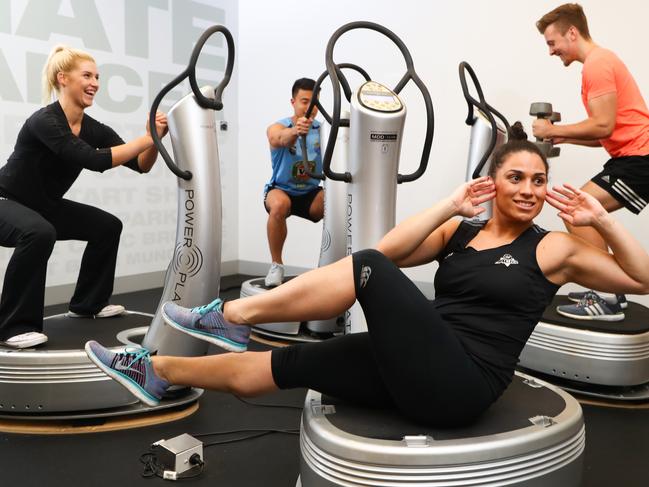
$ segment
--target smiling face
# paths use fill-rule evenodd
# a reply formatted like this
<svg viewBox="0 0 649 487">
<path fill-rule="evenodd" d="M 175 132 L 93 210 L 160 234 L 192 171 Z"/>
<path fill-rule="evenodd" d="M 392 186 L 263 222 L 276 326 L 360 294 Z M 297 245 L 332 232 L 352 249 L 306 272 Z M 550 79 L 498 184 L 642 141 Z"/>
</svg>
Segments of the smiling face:
<svg viewBox="0 0 649 487">
<path fill-rule="evenodd" d="M 94 98 L 99 88 L 99 76 L 95 62 L 84 60 L 78 60 L 73 69 L 66 72 L 58 72 L 57 79 L 61 97 L 66 97 L 67 99 L 83 109 L 89 107 L 93 104 Z"/>
<path fill-rule="evenodd" d="M 551 56 L 558 56 L 561 60 L 564 66 L 569 66 L 573 61 L 577 60 L 576 54 L 577 44 L 576 30 L 574 26 L 569 27 L 564 34 L 561 33 L 561 29 L 556 24 L 550 24 L 545 30 L 543 34 Z"/>
<path fill-rule="evenodd" d="M 541 211 L 547 190 L 547 170 L 543 161 L 537 154 L 525 150 L 508 154 L 495 174 L 494 181 L 496 189 L 496 196 L 494 202 L 494 214 L 507 219 L 524 222 L 533 220 Z"/>
</svg>

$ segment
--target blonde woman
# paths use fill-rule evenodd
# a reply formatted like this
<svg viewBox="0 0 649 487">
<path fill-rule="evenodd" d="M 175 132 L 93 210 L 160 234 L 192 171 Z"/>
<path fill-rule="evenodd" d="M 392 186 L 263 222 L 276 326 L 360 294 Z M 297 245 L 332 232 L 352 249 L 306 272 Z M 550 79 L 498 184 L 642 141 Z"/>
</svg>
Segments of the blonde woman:
<svg viewBox="0 0 649 487">
<path fill-rule="evenodd" d="M 92 105 L 99 86 L 99 75 L 94 58 L 86 52 L 58 45 L 51 51 L 43 71 L 43 99 L 45 106 L 30 116 L 21 128 L 14 149 L 5 166 L 0 169 L 0 246 L 16 248 L 6 270 L 0 303 L 0 344 L 15 348 L 31 347 L 47 342 L 47 336 L 42 333 L 44 294 L 47 263 L 56 240 L 79 240 L 87 242 L 75 291 L 69 305 L 69 316 L 112 317 L 124 311 L 124 307 L 108 304 L 112 292 L 117 253 L 122 225 L 118 218 L 100 209 L 62 198 L 83 169 L 101 172 L 122 165 L 141 173 L 148 172 L 156 161 L 157 151 L 148 132 L 126 144 L 111 128 L 86 115 L 85 110 Z M 167 131 L 166 115 L 158 114 L 156 128 L 159 135 L 164 136 Z M 49 104 L 54 91 L 57 100 Z"/>
</svg>

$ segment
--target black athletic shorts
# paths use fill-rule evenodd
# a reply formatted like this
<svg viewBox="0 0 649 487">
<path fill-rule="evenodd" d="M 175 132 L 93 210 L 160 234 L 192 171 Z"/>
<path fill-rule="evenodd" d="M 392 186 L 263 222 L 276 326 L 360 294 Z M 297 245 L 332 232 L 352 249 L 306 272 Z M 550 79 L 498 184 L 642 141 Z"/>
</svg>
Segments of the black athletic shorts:
<svg viewBox="0 0 649 487">
<path fill-rule="evenodd" d="M 314 219 L 310 216 L 309 211 L 312 203 L 315 198 L 323 189 L 322 187 L 318 187 L 307 193 L 300 195 L 293 195 L 286 193 L 291 202 L 291 208 L 288 216 L 294 215 L 317 223 L 321 218 Z M 269 210 L 266 204 L 266 200 L 268 192 L 273 189 L 278 189 L 280 188 L 270 187 L 264 194 L 263 205 L 268 214 Z"/>
<path fill-rule="evenodd" d="M 635 214 L 639 214 L 649 202 L 649 155 L 643 156 L 628 156 L 612 158 L 606 162 L 602 171 L 591 179 L 596 184 L 609 193 L 625 207 Z"/>
</svg>

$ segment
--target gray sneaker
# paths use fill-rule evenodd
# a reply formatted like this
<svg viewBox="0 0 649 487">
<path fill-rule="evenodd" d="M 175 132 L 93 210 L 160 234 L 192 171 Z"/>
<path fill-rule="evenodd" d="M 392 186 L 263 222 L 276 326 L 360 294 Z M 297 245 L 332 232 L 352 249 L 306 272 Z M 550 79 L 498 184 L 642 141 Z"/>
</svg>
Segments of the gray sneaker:
<svg viewBox="0 0 649 487">
<path fill-rule="evenodd" d="M 278 286 L 283 283 L 284 275 L 284 269 L 283 265 L 273 262 L 271 266 L 265 279 L 265 285 L 268 287 L 274 287 Z"/>
<path fill-rule="evenodd" d="M 586 294 L 595 291 L 589 290 L 585 291 L 577 292 L 572 292 L 568 293 L 568 299 L 574 302 L 579 302 L 583 299 Z M 628 305 L 625 294 L 616 295 L 617 300 L 617 304 L 619 305 L 621 309 L 627 309 Z"/>
<path fill-rule="evenodd" d="M 624 320 L 625 315 L 618 303 L 613 304 L 609 303 L 596 293 L 591 291 L 585 293 L 581 300 L 577 304 L 567 305 L 561 305 L 556 308 L 557 313 L 566 317 L 581 320 L 588 320 L 607 321 L 611 322 Z"/>
</svg>

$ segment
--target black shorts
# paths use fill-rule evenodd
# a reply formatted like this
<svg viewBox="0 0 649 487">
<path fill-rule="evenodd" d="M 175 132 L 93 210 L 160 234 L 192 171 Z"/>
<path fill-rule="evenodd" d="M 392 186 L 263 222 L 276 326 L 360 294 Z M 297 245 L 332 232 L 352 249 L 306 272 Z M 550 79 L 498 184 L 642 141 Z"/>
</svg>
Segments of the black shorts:
<svg viewBox="0 0 649 487">
<path fill-rule="evenodd" d="M 602 171 L 593 177 L 592 181 L 610 194 L 632 213 L 639 214 L 649 202 L 649 155 L 643 156 L 628 156 L 613 158 L 606 162 Z"/>
<path fill-rule="evenodd" d="M 286 193 L 291 202 L 291 208 L 288 216 L 294 215 L 317 223 L 321 218 L 314 219 L 310 215 L 309 211 L 313 201 L 315 198 L 323 189 L 322 187 L 318 187 L 307 193 L 300 195 L 293 195 Z M 269 210 L 266 204 L 266 199 L 269 191 L 273 189 L 280 189 L 275 187 L 270 187 L 264 194 L 263 205 L 268 214 Z"/>
</svg>

